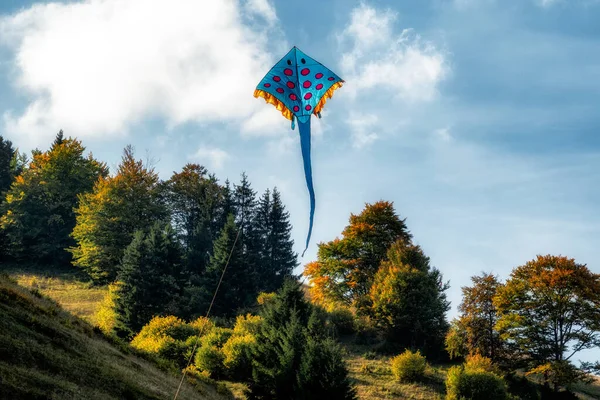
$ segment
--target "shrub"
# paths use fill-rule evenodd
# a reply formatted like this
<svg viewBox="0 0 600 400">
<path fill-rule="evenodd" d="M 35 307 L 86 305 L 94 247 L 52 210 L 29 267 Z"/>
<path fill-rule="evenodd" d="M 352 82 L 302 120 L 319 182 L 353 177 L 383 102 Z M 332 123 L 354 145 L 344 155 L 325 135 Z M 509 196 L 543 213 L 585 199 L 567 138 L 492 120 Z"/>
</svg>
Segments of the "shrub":
<svg viewBox="0 0 600 400">
<path fill-rule="evenodd" d="M 232 332 L 236 335 L 254 335 L 257 333 L 263 318 L 259 316 L 255 316 L 251 314 L 244 315 L 246 316 L 241 315 L 236 318 L 236 322 Z"/>
<path fill-rule="evenodd" d="M 107 335 L 113 334 L 118 324 L 118 315 L 115 309 L 115 305 L 118 295 L 119 283 L 116 282 L 108 286 L 108 292 L 103 299 L 96 314 L 96 324 L 101 331 Z"/>
<path fill-rule="evenodd" d="M 251 377 L 252 361 L 252 349 L 256 342 L 256 338 L 250 334 L 240 335 L 231 336 L 227 342 L 223 345 L 222 352 L 224 356 L 224 360 L 223 363 L 229 377 L 236 380 L 244 380 Z"/>
<path fill-rule="evenodd" d="M 476 400 L 507 400 L 509 397 L 506 384 L 502 378 L 491 372 L 475 371 L 468 371 L 462 366 L 456 366 L 449 369 L 447 377 L 446 384 L 447 400 L 459 400 L 463 399 Z"/>
<path fill-rule="evenodd" d="M 489 358 L 478 354 L 467 355 L 464 366 L 466 371 L 473 372 L 488 372 L 497 373 L 496 367 L 492 364 L 492 360 Z"/>
<path fill-rule="evenodd" d="M 540 400 L 540 393 L 538 389 L 536 384 L 530 381 L 525 377 L 518 376 L 513 374 L 511 374 L 507 376 L 506 375 L 505 379 L 507 383 L 509 393 L 519 399 L 526 400 Z"/>
<path fill-rule="evenodd" d="M 270 293 L 261 292 L 258 296 L 257 299 L 257 303 L 262 306 L 266 305 L 268 303 L 274 299 L 276 295 L 274 292 Z"/>
<path fill-rule="evenodd" d="M 421 380 L 425 377 L 425 373 L 427 365 L 426 359 L 421 355 L 419 350 L 415 353 L 407 349 L 405 352 L 395 357 L 391 361 L 391 370 L 396 379 L 405 382 L 413 382 Z"/>
<path fill-rule="evenodd" d="M 190 326 L 196 331 L 196 335 L 198 335 L 203 336 L 211 331 L 214 327 L 214 323 L 209 319 L 205 317 L 199 317 L 199 318 L 189 323 Z"/>
<path fill-rule="evenodd" d="M 224 355 L 222 350 L 213 345 L 204 345 L 196 352 L 194 363 L 199 370 L 208 372 L 211 378 L 218 378 L 224 376 Z"/>
<path fill-rule="evenodd" d="M 213 346 L 221 348 L 233 334 L 233 330 L 228 328 L 214 327 L 212 330 L 202 337 L 201 342 L 202 347 Z"/>
<path fill-rule="evenodd" d="M 329 321 L 333 326 L 337 334 L 342 335 L 346 335 L 354 333 L 354 314 L 347 308 L 342 307 L 338 307 L 333 309 L 329 313 Z"/>
</svg>

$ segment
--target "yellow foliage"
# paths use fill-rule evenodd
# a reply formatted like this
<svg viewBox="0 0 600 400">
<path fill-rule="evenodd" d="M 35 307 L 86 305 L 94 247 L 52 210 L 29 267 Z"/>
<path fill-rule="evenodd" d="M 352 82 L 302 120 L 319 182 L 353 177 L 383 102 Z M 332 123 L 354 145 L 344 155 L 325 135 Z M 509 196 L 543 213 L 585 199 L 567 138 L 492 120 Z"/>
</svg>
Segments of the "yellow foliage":
<svg viewBox="0 0 600 400">
<path fill-rule="evenodd" d="M 400 381 L 407 382 L 413 382 L 421 380 L 424 378 L 427 365 L 425 357 L 420 354 L 420 351 L 414 352 L 407 350 L 405 352 L 395 357 L 391 361 L 391 367 L 393 375 Z"/>
<path fill-rule="evenodd" d="M 258 304 L 262 306 L 263 305 L 267 304 L 267 303 L 275 298 L 276 294 L 277 293 L 267 293 L 261 292 L 258 297 L 257 300 Z"/>
<path fill-rule="evenodd" d="M 222 349 L 224 357 L 224 366 L 229 370 L 233 370 L 249 363 L 250 356 L 249 351 L 256 343 L 256 338 L 251 334 L 246 334 L 244 335 L 239 335 L 233 336 L 224 344 Z"/>
<path fill-rule="evenodd" d="M 235 325 L 233 330 L 234 335 L 247 335 L 249 334 L 253 335 L 257 333 L 260 325 L 262 322 L 262 317 L 256 315 L 248 314 L 244 316 L 242 315 L 237 316 Z"/>
<path fill-rule="evenodd" d="M 196 333 L 195 329 L 184 321 L 174 316 L 167 316 L 165 317 L 155 317 L 146 325 L 142 329 L 133 339 L 131 343 L 133 348 L 151 353 L 160 353 L 178 342 L 183 342 Z"/>
<path fill-rule="evenodd" d="M 467 355 L 464 366 L 466 371 L 471 372 L 486 372 L 497 373 L 497 368 L 492 364 L 492 360 L 489 358 L 476 353 L 476 354 Z"/>
<path fill-rule="evenodd" d="M 121 282 L 116 282 L 109 285 L 108 292 L 105 296 L 100 305 L 96 315 L 96 323 L 100 330 L 106 334 L 112 334 L 117 324 L 117 314 L 115 310 L 115 303 L 118 297 L 118 290 Z"/>
</svg>

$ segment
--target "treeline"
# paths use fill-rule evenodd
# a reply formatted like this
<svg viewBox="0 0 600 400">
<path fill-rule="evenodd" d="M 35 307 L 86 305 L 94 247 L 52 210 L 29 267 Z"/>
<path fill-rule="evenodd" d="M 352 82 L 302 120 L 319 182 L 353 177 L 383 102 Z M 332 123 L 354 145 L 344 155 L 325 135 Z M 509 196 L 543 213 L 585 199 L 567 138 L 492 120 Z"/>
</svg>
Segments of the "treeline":
<svg viewBox="0 0 600 400">
<path fill-rule="evenodd" d="M 216 316 L 230 317 L 255 304 L 258 293 L 277 290 L 298 264 L 293 248 L 289 215 L 276 188 L 265 191 L 259 198 L 244 173 L 238 184 L 222 183 L 202 165 L 188 164 L 165 181 L 161 180 L 153 168 L 136 159 L 132 147 L 126 147 L 116 171 L 111 175 L 106 164 L 87 153 L 79 140 L 65 137 L 61 130 L 47 151 L 33 150 L 30 161 L 12 147 L 12 143 L 0 137 L 0 193 L 3 199 L 0 209 L 0 256 L 3 262 L 41 264 L 63 268 L 72 264 L 84 272 L 97 284 L 116 283 L 115 306 L 118 317 L 118 332 L 123 336 L 132 336 L 155 315 L 175 315 L 189 320 L 205 313 L 226 263 L 228 268 L 212 312 Z"/>
</svg>

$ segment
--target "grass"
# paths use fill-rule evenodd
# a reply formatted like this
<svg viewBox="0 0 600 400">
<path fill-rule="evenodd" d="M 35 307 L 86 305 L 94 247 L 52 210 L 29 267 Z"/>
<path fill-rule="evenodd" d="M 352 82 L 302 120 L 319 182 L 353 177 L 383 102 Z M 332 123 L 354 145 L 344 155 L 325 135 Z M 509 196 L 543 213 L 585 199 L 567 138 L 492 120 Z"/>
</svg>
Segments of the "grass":
<svg viewBox="0 0 600 400">
<path fill-rule="evenodd" d="M 172 399 L 179 383 L 179 375 L 165 367 L 159 369 L 155 363 L 136 354 L 129 346 L 114 339 L 109 340 L 87 322 L 63 310 L 56 302 L 37 291 L 24 288 L 5 275 L 0 275 L 0 398 L 13 399 L 149 399 Z M 180 399 L 225 399 L 231 396 L 218 392 L 216 387 L 209 383 L 197 382 L 195 388 L 185 382 Z"/>
<path fill-rule="evenodd" d="M 30 289 L 34 289 L 56 301 L 66 310 L 75 315 L 82 318 L 87 321 L 92 325 L 96 325 L 96 314 L 101 301 L 108 291 L 108 286 L 94 286 L 84 275 L 73 269 L 73 267 L 62 270 L 56 270 L 56 268 L 46 268 L 42 266 L 30 266 L 26 267 L 18 266 L 3 267 L 3 271 L 10 275 L 18 284 Z"/>
<path fill-rule="evenodd" d="M 378 399 L 431 399 L 436 400 L 445 398 L 445 379 L 448 366 L 432 366 L 427 371 L 425 381 L 416 383 L 402 383 L 397 381 L 392 374 L 390 367 L 390 357 L 378 355 L 370 351 L 368 346 L 346 345 L 346 360 L 350 375 L 356 386 L 359 399 L 371 400 Z"/>
</svg>

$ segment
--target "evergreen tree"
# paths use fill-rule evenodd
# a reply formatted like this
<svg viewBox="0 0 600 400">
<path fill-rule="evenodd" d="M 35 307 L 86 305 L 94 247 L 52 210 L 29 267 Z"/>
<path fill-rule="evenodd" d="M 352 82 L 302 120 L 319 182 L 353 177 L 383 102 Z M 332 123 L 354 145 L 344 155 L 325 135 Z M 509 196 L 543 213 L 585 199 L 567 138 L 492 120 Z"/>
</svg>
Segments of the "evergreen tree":
<svg viewBox="0 0 600 400">
<path fill-rule="evenodd" d="M 13 161 L 18 152 L 12 147 L 12 141 L 6 140 L 0 135 L 0 197 L 1 195 L 3 200 L 5 192 L 9 189 L 14 179 L 15 175 L 12 167 Z"/>
<path fill-rule="evenodd" d="M 448 328 L 445 316 L 450 307 L 444 292 L 448 289 L 448 285 L 443 283 L 441 273 L 436 269 L 430 267 L 429 260 L 424 254 L 419 246 L 408 245 L 403 241 L 397 241 L 390 249 L 387 257 L 375 277 L 370 292 L 371 309 L 370 313 L 375 322 L 385 330 L 388 339 L 404 347 L 417 348 L 430 355 L 440 355 Z"/>
<path fill-rule="evenodd" d="M 126 328 L 117 333 L 123 336 L 128 336 L 137 332 L 155 316 L 177 314 L 177 302 L 180 288 L 178 284 L 181 272 L 182 251 L 171 226 L 156 223 L 147 234 L 142 230 L 135 231 L 131 244 L 125 249 L 118 277 L 120 283 L 115 303 L 115 307 L 120 325 Z"/>
<path fill-rule="evenodd" d="M 225 268 L 227 268 L 212 309 L 212 315 L 234 315 L 236 310 L 251 305 L 255 298 L 253 294 L 248 272 L 245 268 L 244 256 L 238 233 L 238 228 L 232 215 L 231 215 L 222 230 L 220 236 L 214 243 L 213 251 L 204 281 L 204 285 L 208 295 L 212 295 Z M 212 299 L 206 298 L 205 303 Z"/>
<path fill-rule="evenodd" d="M 272 292 L 277 290 L 282 284 L 285 278 L 292 276 L 293 270 L 298 265 L 297 256 L 293 249 L 293 241 L 291 237 L 291 225 L 289 221 L 289 213 L 285 211 L 280 194 L 275 187 L 272 194 L 268 189 L 259 201 L 255 219 L 255 229 L 260 241 L 260 261 L 256 269 L 257 292 Z"/>
<path fill-rule="evenodd" d="M 6 195 L 6 202 L 4 206 L 4 215 L 0 222 L 10 243 L 10 252 L 17 259 L 41 263 L 61 264 L 70 261 L 70 254 L 65 250 L 74 244 L 70 234 L 75 225 L 76 219 L 73 209 L 78 205 L 78 196 L 91 190 L 96 181 L 108 173 L 106 166 L 93 158 L 91 154 L 86 157 L 83 154 L 85 149 L 78 140 L 69 138 L 65 140 L 61 131 L 47 152 L 34 152 L 30 166 L 19 175 Z"/>
<path fill-rule="evenodd" d="M 73 264 L 83 269 L 96 281 L 111 281 L 115 279 L 125 248 L 130 244 L 135 230 L 146 229 L 157 221 L 166 220 L 166 208 L 160 197 L 159 179 L 155 171 L 134 158 L 132 146 L 127 146 L 115 176 L 101 179 L 96 184 L 93 191 L 80 196 L 80 201 L 76 210 L 77 222 L 72 234 L 77 244 L 70 249 L 74 259 Z"/>
<path fill-rule="evenodd" d="M 253 360 L 252 379 L 249 384 L 249 399 L 311 399 L 315 398 L 342 399 L 355 399 L 355 392 L 348 379 L 346 368 L 339 349 L 331 340 L 310 330 L 311 320 L 315 319 L 316 312 L 304 298 L 304 294 L 297 282 L 286 280 L 274 298 L 265 305 L 261 312 L 262 321 L 257 334 L 257 344 L 253 350 Z M 313 326 L 323 325 L 314 323 Z"/>
<path fill-rule="evenodd" d="M 229 180 L 226 180 L 224 185 L 222 188 L 221 202 L 220 202 L 218 214 L 219 214 L 219 232 L 222 227 L 224 227 L 227 222 L 229 215 L 237 215 L 234 198 L 234 194 Z"/>
</svg>

